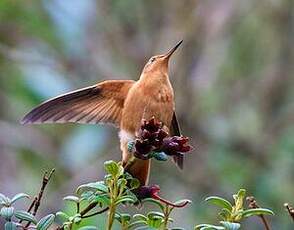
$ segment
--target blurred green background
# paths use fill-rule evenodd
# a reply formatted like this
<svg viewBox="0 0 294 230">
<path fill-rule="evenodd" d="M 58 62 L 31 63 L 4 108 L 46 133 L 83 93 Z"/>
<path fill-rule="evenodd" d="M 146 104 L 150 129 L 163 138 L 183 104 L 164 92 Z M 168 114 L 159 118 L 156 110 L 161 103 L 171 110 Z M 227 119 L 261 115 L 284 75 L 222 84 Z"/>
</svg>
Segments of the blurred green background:
<svg viewBox="0 0 294 230">
<path fill-rule="evenodd" d="M 42 101 L 70 90 L 87 86 L 105 79 L 138 79 L 141 69 L 150 56 L 165 52 L 182 38 L 185 42 L 172 59 L 170 67 L 171 80 L 175 90 L 177 114 L 183 133 L 191 138 L 195 149 L 187 158 L 184 171 L 180 172 L 172 163 L 152 163 L 151 182 L 161 185 L 163 197 L 172 200 L 183 198 L 193 199 L 193 204 L 188 208 L 175 212 L 176 225 L 191 229 L 195 224 L 206 222 L 215 223 L 216 210 L 202 202 L 207 195 L 220 195 L 228 198 L 241 187 L 247 189 L 249 195 L 254 195 L 261 206 L 273 209 L 276 214 L 270 221 L 275 229 L 293 229 L 293 224 L 283 208 L 284 201 L 294 204 L 294 99 L 294 0 L 288 0 L 186 0 L 182 1 L 96 0 L 45 0 L 41 1 L 25 0 L 0 0 L 0 191 L 9 195 L 22 191 L 33 195 L 38 191 L 43 170 L 55 167 L 57 171 L 50 185 L 41 210 L 42 214 L 56 211 L 63 208 L 62 197 L 72 193 L 76 185 L 103 178 L 103 162 L 109 159 L 120 160 L 119 140 L 115 129 L 107 126 L 75 125 L 71 124 L 24 126 L 18 124 L 23 115 Z M 258 218 L 246 222 L 246 229 L 262 229 Z"/>
</svg>

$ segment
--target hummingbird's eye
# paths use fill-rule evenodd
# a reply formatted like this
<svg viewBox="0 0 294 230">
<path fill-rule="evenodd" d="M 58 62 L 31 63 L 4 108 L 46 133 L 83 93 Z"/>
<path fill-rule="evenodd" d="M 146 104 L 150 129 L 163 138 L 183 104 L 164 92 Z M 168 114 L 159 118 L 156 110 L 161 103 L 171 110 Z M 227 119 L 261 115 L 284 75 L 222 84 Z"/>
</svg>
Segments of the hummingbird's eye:
<svg viewBox="0 0 294 230">
<path fill-rule="evenodd" d="M 153 63 L 155 61 L 155 57 L 153 57 L 150 59 L 150 63 Z"/>
</svg>

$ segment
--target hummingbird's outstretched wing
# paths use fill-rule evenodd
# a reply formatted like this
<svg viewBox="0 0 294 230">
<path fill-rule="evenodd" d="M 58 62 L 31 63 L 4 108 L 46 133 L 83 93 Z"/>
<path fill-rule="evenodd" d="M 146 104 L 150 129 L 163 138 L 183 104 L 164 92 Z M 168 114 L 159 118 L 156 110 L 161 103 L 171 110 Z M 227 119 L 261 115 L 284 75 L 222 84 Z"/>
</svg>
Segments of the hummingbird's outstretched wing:
<svg viewBox="0 0 294 230">
<path fill-rule="evenodd" d="M 179 126 L 176 115 L 175 111 L 174 111 L 171 124 L 170 131 L 170 135 L 173 136 L 181 136 L 181 134 Z M 184 157 L 185 156 L 182 155 L 178 156 L 173 156 L 173 160 L 176 165 L 181 169 L 183 169 Z"/>
<path fill-rule="evenodd" d="M 101 123 L 110 123 L 115 125 L 119 125 L 124 101 L 129 90 L 131 88 L 135 81 L 129 80 L 108 80 L 89 87 L 84 88 L 61 95 L 47 101 L 46 101 L 35 108 L 24 117 L 20 123 L 25 124 L 52 123 L 90 123 L 94 124 Z"/>
</svg>

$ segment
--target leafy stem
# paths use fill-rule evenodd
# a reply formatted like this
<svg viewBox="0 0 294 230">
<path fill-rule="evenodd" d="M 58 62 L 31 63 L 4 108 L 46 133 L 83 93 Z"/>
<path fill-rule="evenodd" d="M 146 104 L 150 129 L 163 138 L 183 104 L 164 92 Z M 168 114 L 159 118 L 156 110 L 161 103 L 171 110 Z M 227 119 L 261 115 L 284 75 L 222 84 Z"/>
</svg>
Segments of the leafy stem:
<svg viewBox="0 0 294 230">
<path fill-rule="evenodd" d="M 221 217 L 220 225 L 217 226 L 209 224 L 200 224 L 194 227 L 197 229 L 202 230 L 206 229 L 219 230 L 226 230 L 224 229 L 233 230 L 240 229 L 241 225 L 240 222 L 244 219 L 252 216 L 256 216 L 260 217 L 264 226 L 266 230 L 270 230 L 270 227 L 264 215 L 274 215 L 274 213 L 269 209 L 259 207 L 254 197 L 247 197 L 247 201 L 249 201 L 249 209 L 244 209 L 244 198 L 246 193 L 245 189 L 240 189 L 237 194 L 233 195 L 234 200 L 234 204 L 232 204 L 227 200 L 223 198 L 216 196 L 211 196 L 206 198 L 205 200 L 210 203 L 221 208 L 222 208 L 219 214 L 220 219 Z"/>
<path fill-rule="evenodd" d="M 136 196 L 131 191 L 139 187 L 139 181 L 128 174 L 124 173 L 124 169 L 121 164 L 113 161 L 108 161 L 104 163 L 104 167 L 107 174 L 102 181 L 91 182 L 86 184 L 81 185 L 77 188 L 76 195 L 70 195 L 63 198 L 64 200 L 75 203 L 76 207 L 76 213 L 71 216 L 61 211 L 56 214 L 64 220 L 63 226 L 58 229 L 70 229 L 77 225 L 79 225 L 83 219 L 98 215 L 108 211 L 106 223 L 106 229 L 111 230 L 115 219 L 117 220 L 123 225 L 127 226 L 130 220 L 129 215 L 124 214 L 120 214 L 116 212 L 120 204 L 125 203 L 130 203 L 134 204 L 137 200 Z M 88 204 L 81 212 L 81 202 L 87 202 Z M 100 207 L 100 210 L 92 211 L 95 207 Z"/>
<path fill-rule="evenodd" d="M 118 195 L 117 181 L 117 177 L 115 175 L 114 178 L 110 180 L 109 193 L 110 198 L 110 202 L 108 216 L 107 225 L 107 229 L 110 230 L 112 229 L 112 225 L 113 225 L 116 208 L 116 202 Z"/>
<path fill-rule="evenodd" d="M 110 230 L 112 229 L 112 225 L 113 225 L 115 213 L 116 208 L 115 205 L 110 205 L 109 209 L 108 218 L 107 225 L 107 229 Z"/>
<path fill-rule="evenodd" d="M 164 230 L 168 229 L 168 223 L 170 220 L 170 215 L 174 207 L 170 206 L 167 204 L 166 204 L 163 211 L 164 217 L 164 221 L 163 223 L 162 230 Z"/>
</svg>

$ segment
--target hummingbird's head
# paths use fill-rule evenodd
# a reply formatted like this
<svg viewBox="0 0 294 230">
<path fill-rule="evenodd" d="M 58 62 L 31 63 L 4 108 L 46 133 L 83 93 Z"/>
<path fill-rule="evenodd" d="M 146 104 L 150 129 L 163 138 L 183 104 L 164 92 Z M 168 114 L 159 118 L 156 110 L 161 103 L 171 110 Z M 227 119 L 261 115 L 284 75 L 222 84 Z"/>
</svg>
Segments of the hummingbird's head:
<svg viewBox="0 0 294 230">
<path fill-rule="evenodd" d="M 172 55 L 175 51 L 181 44 L 184 41 L 182 40 L 181 40 L 171 49 L 165 54 L 161 55 L 157 55 L 150 58 L 148 62 L 146 64 L 143 70 L 142 74 L 155 73 L 159 73 L 166 74 L 168 71 L 168 66 L 169 60 Z"/>
</svg>

